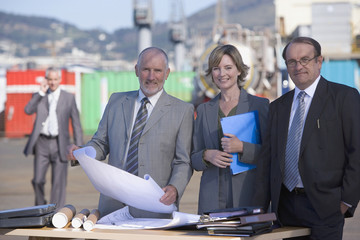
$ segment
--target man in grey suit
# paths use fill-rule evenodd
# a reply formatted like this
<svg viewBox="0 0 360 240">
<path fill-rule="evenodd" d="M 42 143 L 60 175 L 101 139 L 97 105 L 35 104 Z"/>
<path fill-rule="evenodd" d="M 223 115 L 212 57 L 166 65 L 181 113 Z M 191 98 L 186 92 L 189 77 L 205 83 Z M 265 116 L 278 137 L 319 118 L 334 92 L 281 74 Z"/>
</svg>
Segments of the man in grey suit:
<svg viewBox="0 0 360 240">
<path fill-rule="evenodd" d="M 360 197 L 360 95 L 356 89 L 328 81 L 320 75 L 323 58 L 321 54 L 321 46 L 316 40 L 306 37 L 297 37 L 285 46 L 283 54 L 290 76 L 296 85 L 295 89 L 285 94 L 270 104 L 268 131 L 264 140 L 259 160 L 258 175 L 258 182 L 253 203 L 267 207 L 271 201 L 272 211 L 278 214 L 279 224 L 287 226 L 302 226 L 311 228 L 311 236 L 305 239 L 342 240 L 344 217 L 352 217 Z M 298 131 L 292 131 L 296 125 Z"/>
<path fill-rule="evenodd" d="M 190 153 L 194 110 L 193 105 L 184 102 L 167 94 L 163 88 L 164 83 L 170 72 L 167 55 L 163 50 L 151 46 L 140 53 L 135 69 L 141 88 L 137 91 L 114 93 L 110 98 L 98 127 L 97 132 L 86 145 L 94 147 L 96 151 L 96 159 L 103 160 L 109 155 L 108 164 L 132 172 L 126 168 L 132 157 L 128 156 L 134 153 L 131 141 L 135 120 L 143 98 L 147 97 L 149 101 L 146 105 L 147 115 L 145 126 L 136 145 L 135 154 L 137 154 L 137 176 L 142 177 L 148 173 L 165 192 L 159 201 L 167 205 L 174 203 L 178 206 L 181 197 L 192 175 L 192 170 L 190 164 Z M 124 204 L 102 194 L 101 193 L 99 203 L 100 216 L 103 216 L 124 207 Z M 169 214 L 152 213 L 130 207 L 130 213 L 135 217 L 170 218 Z M 69 160 L 74 160 L 73 150 L 80 148 L 72 144 L 69 148 Z"/>
<path fill-rule="evenodd" d="M 32 184 L 35 192 L 35 205 L 42 205 L 48 203 L 45 199 L 44 188 L 47 170 L 50 164 L 52 168 L 52 186 L 50 199 L 50 203 L 55 203 L 58 209 L 64 206 L 66 193 L 67 169 L 68 165 L 67 156 L 67 147 L 70 143 L 69 123 L 69 119 L 71 119 L 74 141 L 77 144 L 82 144 L 82 130 L 78 110 L 76 104 L 74 95 L 65 91 L 60 89 L 61 75 L 61 71 L 55 68 L 50 68 L 46 71 L 45 78 L 47 79 L 40 84 L 40 91 L 34 94 L 25 108 L 25 113 L 30 115 L 36 113 L 36 118 L 32 132 L 24 150 L 24 155 L 34 154 L 34 176 L 32 180 Z"/>
</svg>

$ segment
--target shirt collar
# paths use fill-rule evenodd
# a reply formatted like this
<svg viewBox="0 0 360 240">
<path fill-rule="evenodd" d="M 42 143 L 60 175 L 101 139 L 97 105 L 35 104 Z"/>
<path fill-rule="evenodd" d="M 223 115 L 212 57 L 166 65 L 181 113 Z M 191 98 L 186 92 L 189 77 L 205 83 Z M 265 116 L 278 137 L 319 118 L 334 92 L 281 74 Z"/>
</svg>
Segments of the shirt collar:
<svg viewBox="0 0 360 240">
<path fill-rule="evenodd" d="M 49 90 L 49 94 L 53 94 L 51 95 L 54 96 L 57 100 L 60 94 L 60 90 L 61 92 L 60 86 L 54 91 Z"/>
<path fill-rule="evenodd" d="M 308 88 L 304 89 L 305 93 L 312 98 L 313 98 L 316 88 L 320 79 L 320 74 L 316 79 Z M 296 99 L 296 98 L 298 94 L 301 90 L 297 87 L 295 87 L 294 99 Z"/>
<path fill-rule="evenodd" d="M 155 106 L 161 95 L 163 91 L 163 89 L 162 89 L 154 95 L 150 97 L 148 97 L 149 100 L 152 106 Z M 140 88 L 137 100 L 138 102 L 142 102 L 140 101 L 145 97 L 146 97 L 144 93 L 143 93 L 141 89 Z"/>
</svg>

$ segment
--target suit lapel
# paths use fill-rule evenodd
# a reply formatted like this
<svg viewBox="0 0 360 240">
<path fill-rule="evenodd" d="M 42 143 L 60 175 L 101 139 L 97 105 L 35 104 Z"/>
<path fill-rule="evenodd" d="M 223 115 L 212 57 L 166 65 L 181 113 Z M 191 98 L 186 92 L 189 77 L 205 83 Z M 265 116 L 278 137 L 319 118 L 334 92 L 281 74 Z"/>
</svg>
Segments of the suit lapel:
<svg viewBox="0 0 360 240">
<path fill-rule="evenodd" d="M 157 122 L 161 119 L 163 115 L 167 113 L 171 108 L 171 101 L 168 95 L 164 90 L 154 108 L 144 128 L 142 135 L 146 134 L 147 131 Z"/>
<path fill-rule="evenodd" d="M 282 174 L 284 170 L 285 156 L 285 154 L 287 139 L 291 109 L 294 95 L 294 90 L 293 90 L 282 99 L 281 99 L 277 107 L 277 109 L 278 113 L 276 117 L 278 118 L 278 126 L 277 124 L 278 134 L 277 138 L 278 144 L 278 160 L 279 158 Z"/>
<path fill-rule="evenodd" d="M 63 93 L 63 90 L 60 90 L 59 97 L 56 108 L 56 113 L 58 117 L 61 111 L 62 106 L 63 107 L 65 101 L 65 97 Z M 49 105 L 49 103 L 47 100 L 47 104 Z"/>
<path fill-rule="evenodd" d="M 324 78 L 321 78 L 318 84 L 316 89 L 307 115 L 303 132 L 301 143 L 300 152 L 300 156 L 304 150 L 305 147 L 308 140 L 313 132 L 313 130 L 317 125 L 316 121 L 320 118 L 320 114 L 321 115 L 326 102 L 327 92 L 326 94 L 327 84 Z"/>
<path fill-rule="evenodd" d="M 130 135 L 132 131 L 131 122 L 132 124 L 132 119 L 134 114 L 133 112 L 136 99 L 138 92 L 134 91 L 136 92 L 131 92 L 126 96 L 124 101 L 121 104 L 120 108 L 122 112 L 122 114 L 120 115 L 124 116 L 124 121 L 120 120 L 118 121 L 120 122 L 124 122 L 125 126 L 124 126 L 126 130 L 127 128 L 126 134 L 128 138 L 129 139 L 130 139 Z"/>
<path fill-rule="evenodd" d="M 240 114 L 248 112 L 250 107 L 249 104 L 248 98 L 248 94 L 242 87 L 240 93 L 239 102 L 236 110 L 236 114 Z"/>
<path fill-rule="evenodd" d="M 209 127 L 208 128 L 207 131 L 208 131 L 212 142 L 216 149 L 220 148 L 219 147 L 218 138 L 218 122 L 219 104 L 220 94 L 217 95 L 217 96 L 208 102 L 208 104 L 205 104 L 205 120 L 207 124 L 205 125 Z"/>
</svg>

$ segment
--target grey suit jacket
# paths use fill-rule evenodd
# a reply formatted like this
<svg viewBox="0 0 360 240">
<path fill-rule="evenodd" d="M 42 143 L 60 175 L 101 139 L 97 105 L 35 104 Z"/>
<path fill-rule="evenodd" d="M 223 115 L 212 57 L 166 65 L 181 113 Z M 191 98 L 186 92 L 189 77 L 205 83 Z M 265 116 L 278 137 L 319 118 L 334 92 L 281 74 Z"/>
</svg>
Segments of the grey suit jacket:
<svg viewBox="0 0 360 240">
<path fill-rule="evenodd" d="M 192 167 L 198 171 L 203 171 L 201 179 L 198 207 L 198 213 L 201 214 L 207 211 L 219 209 L 219 168 L 209 163 L 205 164 L 202 156 L 205 149 L 219 149 L 218 136 L 218 115 L 220 94 L 209 102 L 199 105 L 197 109 L 197 117 L 195 123 L 193 139 L 193 150 L 191 156 Z M 232 190 L 234 207 L 248 206 L 252 197 L 254 186 L 256 169 L 255 169 L 232 176 Z M 265 130 L 269 103 L 269 99 L 261 98 L 248 94 L 243 88 L 241 90 L 239 101 L 236 111 L 236 114 L 244 113 L 257 110 L 259 115 L 261 136 L 263 139 Z M 261 145 L 244 142 L 244 151 L 239 157 L 240 161 L 245 163 L 256 164 L 255 157 L 258 153 Z"/>
<path fill-rule="evenodd" d="M 63 90 L 61 90 L 56 110 L 59 131 L 58 140 L 61 161 L 67 162 L 67 147 L 70 143 L 69 123 L 69 119 L 71 119 L 74 141 L 75 145 L 81 145 L 83 142 L 83 135 L 80 121 L 79 114 L 76 104 L 74 95 Z M 29 115 L 36 113 L 36 119 L 34 123 L 33 130 L 29 138 L 24 150 L 24 155 L 34 154 L 34 147 L 39 136 L 44 123 L 48 116 L 49 112 L 49 104 L 47 94 L 43 97 L 38 93 L 34 93 L 31 99 L 25 107 L 25 113 Z"/>
<path fill-rule="evenodd" d="M 194 109 L 192 104 L 186 103 L 169 95 L 164 91 L 160 97 L 151 114 L 145 126 L 141 137 L 139 141 L 138 156 L 139 166 L 139 177 L 149 174 L 157 183 L 161 188 L 171 184 L 178 190 L 178 203 L 192 175 L 192 170 L 190 164 L 191 138 L 193 129 L 193 121 Z M 117 93 L 112 94 L 107 105 L 97 131 L 93 137 L 86 145 L 93 146 L 96 150 L 96 159 L 103 160 L 109 155 L 108 164 L 125 170 L 126 149 L 131 133 L 131 126 L 135 102 L 138 95 L 138 91 L 131 92 Z M 124 206 L 122 203 L 101 194 L 99 202 L 99 211 L 102 216 L 112 212 Z M 170 215 L 151 213 L 140 210 L 134 208 L 130 208 L 130 213 L 135 217 L 170 217 Z"/>
<path fill-rule="evenodd" d="M 354 206 L 347 211 L 346 216 L 352 216 L 360 198 L 360 96 L 358 90 L 343 85 L 330 82 L 321 77 L 317 87 L 306 118 L 300 147 L 299 170 L 306 193 L 315 210 L 320 217 L 324 218 L 340 212 L 340 202 L 343 201 Z M 278 208 L 285 163 L 285 152 L 291 107 L 295 91 L 290 91 L 270 104 L 268 131 L 260 154 L 256 193 L 254 197 L 254 204 L 268 207 L 271 200 L 272 211 L 276 213 Z"/>
</svg>

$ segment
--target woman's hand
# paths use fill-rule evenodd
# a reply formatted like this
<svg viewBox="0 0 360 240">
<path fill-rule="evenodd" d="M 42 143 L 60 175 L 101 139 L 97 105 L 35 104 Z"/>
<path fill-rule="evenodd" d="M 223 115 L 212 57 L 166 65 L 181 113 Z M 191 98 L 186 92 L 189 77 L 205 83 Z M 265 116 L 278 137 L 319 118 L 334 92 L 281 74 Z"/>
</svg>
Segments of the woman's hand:
<svg viewBox="0 0 360 240">
<path fill-rule="evenodd" d="M 221 144 L 224 151 L 228 153 L 242 153 L 243 151 L 243 142 L 238 139 L 235 135 L 231 134 L 224 134 L 225 137 L 221 138 Z"/>
<path fill-rule="evenodd" d="M 204 160 L 205 160 L 220 168 L 225 168 L 231 165 L 232 159 L 232 155 L 228 153 L 213 149 L 206 149 L 204 153 Z"/>
</svg>

